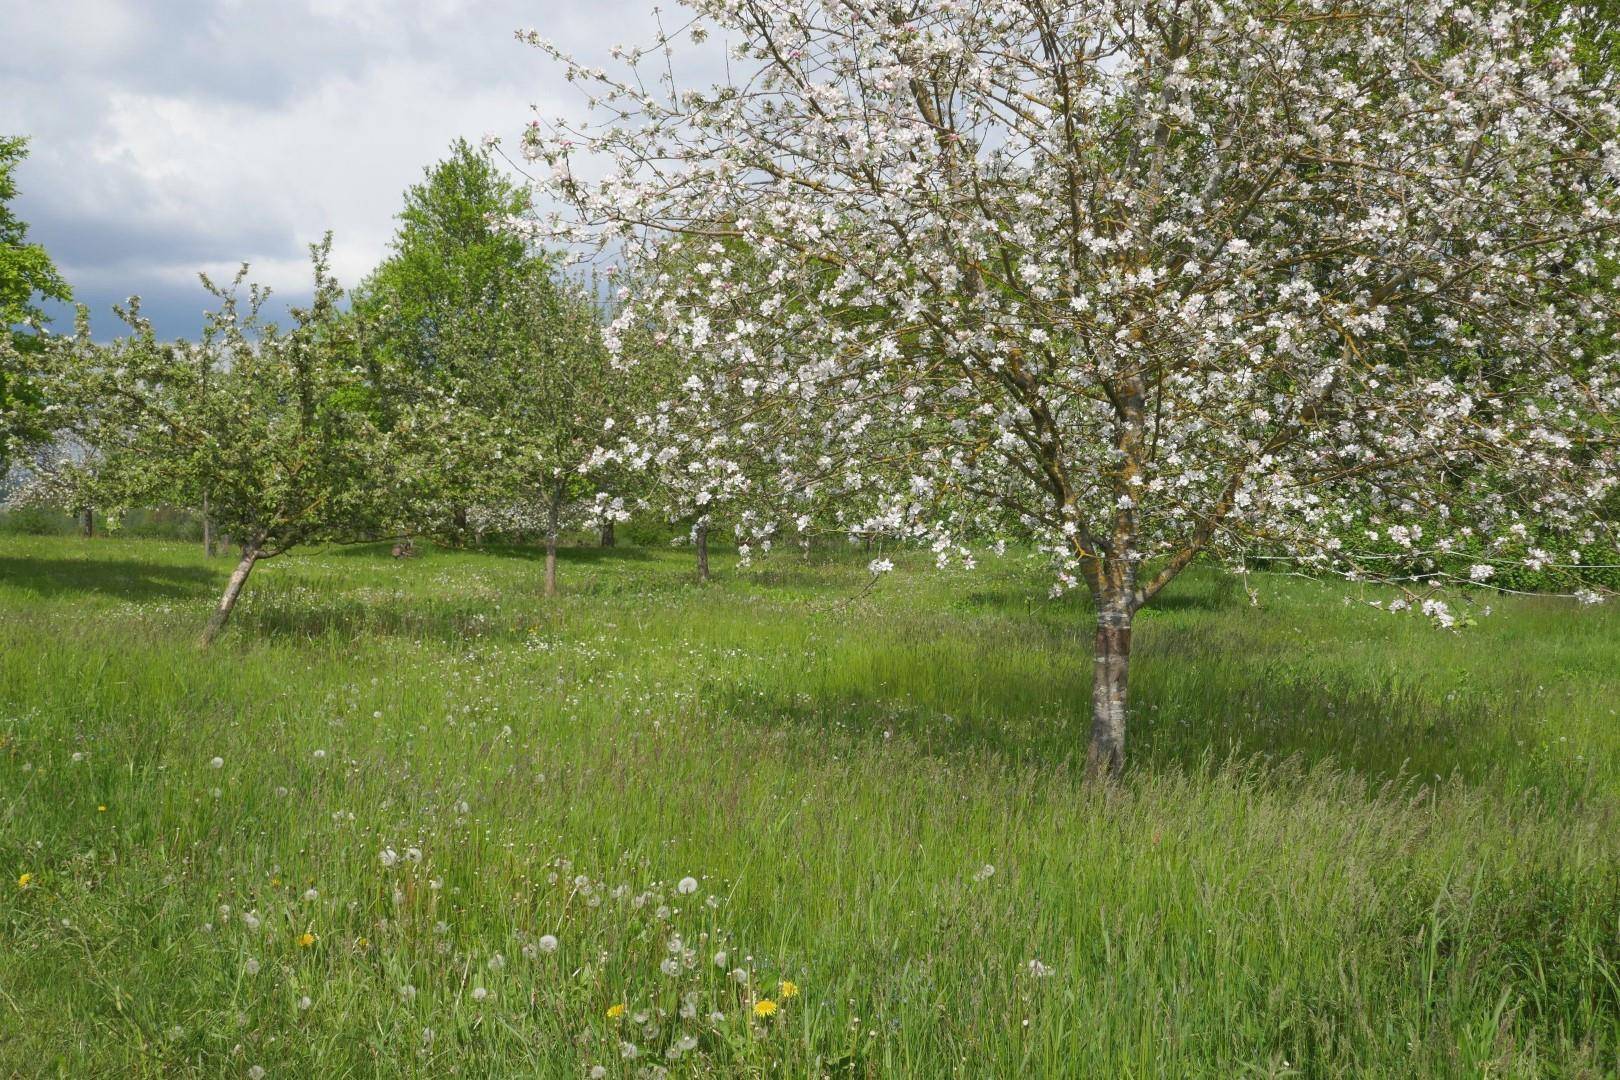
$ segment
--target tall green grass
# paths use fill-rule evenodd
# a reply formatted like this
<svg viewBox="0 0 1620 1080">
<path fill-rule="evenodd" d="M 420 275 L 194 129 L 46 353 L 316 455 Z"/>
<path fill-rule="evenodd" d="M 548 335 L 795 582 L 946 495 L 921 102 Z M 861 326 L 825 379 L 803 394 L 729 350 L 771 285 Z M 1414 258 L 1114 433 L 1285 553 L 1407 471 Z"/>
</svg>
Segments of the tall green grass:
<svg viewBox="0 0 1620 1080">
<path fill-rule="evenodd" d="M 191 643 L 228 569 L 183 545 L 0 537 L 0 1072 L 30 1076 L 590 1076 L 859 1076 L 1604 1076 L 1620 1051 L 1619 621 L 1611 610 L 1512 600 L 1460 635 L 1346 602 L 1343 587 L 1289 578 L 1261 579 L 1259 609 L 1219 574 L 1194 574 L 1140 621 L 1133 674 L 1132 764 L 1122 785 L 1094 791 L 1080 781 L 1092 649 L 1082 601 L 1046 601 L 1040 569 L 1012 556 L 968 574 L 935 572 L 910 559 L 871 590 L 854 554 L 779 559 L 698 587 L 682 551 L 565 551 L 561 597 L 546 602 L 532 551 L 436 552 L 402 562 L 370 549 L 315 551 L 264 564 L 221 645 L 203 655 Z"/>
</svg>

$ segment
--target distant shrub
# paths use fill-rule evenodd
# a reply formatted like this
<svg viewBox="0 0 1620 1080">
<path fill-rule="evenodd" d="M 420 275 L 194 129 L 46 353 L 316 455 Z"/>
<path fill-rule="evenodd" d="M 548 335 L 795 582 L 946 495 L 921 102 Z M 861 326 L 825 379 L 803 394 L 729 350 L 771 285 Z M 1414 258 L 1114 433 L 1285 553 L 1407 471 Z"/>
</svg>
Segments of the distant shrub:
<svg viewBox="0 0 1620 1080">
<path fill-rule="evenodd" d="M 96 514 L 95 530 L 98 535 L 113 533 L 128 538 L 153 539 L 200 542 L 202 534 L 201 516 L 191 511 L 170 507 L 132 509 L 124 514 L 115 530 L 101 513 Z M 21 506 L 0 512 L 0 534 L 43 536 L 62 536 L 77 535 L 82 527 L 78 518 L 48 506 Z"/>
<path fill-rule="evenodd" d="M 200 515 L 191 511 L 170 507 L 132 509 L 125 514 L 119 528 L 121 534 L 131 538 L 158 539 L 200 542 L 202 537 L 202 523 Z"/>
<path fill-rule="evenodd" d="M 26 506 L 0 512 L 0 533 L 16 535 L 48 536 L 53 535 L 69 535 L 78 531 L 79 525 L 73 517 L 54 509 L 34 506 Z"/>
<path fill-rule="evenodd" d="M 686 529 L 672 526 L 658 515 L 644 513 L 632 514 L 632 519 L 616 527 L 616 538 L 621 542 L 637 546 L 652 547 L 668 546 L 673 538 L 678 535 L 685 535 Z"/>
</svg>

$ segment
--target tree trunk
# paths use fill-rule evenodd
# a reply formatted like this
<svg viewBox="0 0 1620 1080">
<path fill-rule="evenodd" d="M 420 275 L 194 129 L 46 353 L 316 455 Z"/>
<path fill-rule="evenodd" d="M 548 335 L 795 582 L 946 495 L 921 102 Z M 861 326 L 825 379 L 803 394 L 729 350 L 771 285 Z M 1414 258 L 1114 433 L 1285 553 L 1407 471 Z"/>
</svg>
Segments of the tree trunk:
<svg viewBox="0 0 1620 1080">
<path fill-rule="evenodd" d="M 81 534 L 83 538 L 89 539 L 94 537 L 94 512 L 92 507 L 84 507 L 81 512 Z"/>
<path fill-rule="evenodd" d="M 1092 727 L 1088 749 L 1086 774 L 1089 779 L 1115 778 L 1121 774 L 1124 763 L 1128 693 L 1128 671 L 1133 615 L 1128 602 L 1100 606 L 1097 617 L 1096 648 L 1092 705 Z"/>
<path fill-rule="evenodd" d="M 695 530 L 695 545 L 697 553 L 697 567 L 699 581 L 707 583 L 710 579 L 708 544 L 708 524 L 699 524 Z"/>
<path fill-rule="evenodd" d="M 464 506 L 456 506 L 453 511 L 453 524 L 455 536 L 455 542 L 459 544 L 465 543 L 465 539 L 469 530 L 468 525 L 468 509 Z"/>
<path fill-rule="evenodd" d="M 544 586 L 544 595 L 548 597 L 555 596 L 557 591 L 556 577 L 559 501 L 555 496 L 549 505 Z"/>
<path fill-rule="evenodd" d="M 212 530 L 209 507 L 209 499 L 205 492 L 202 502 L 202 522 L 203 544 L 206 558 L 212 558 L 215 554 L 215 542 Z"/>
<path fill-rule="evenodd" d="M 258 546 L 251 544 L 244 546 L 241 560 L 233 572 L 221 598 L 201 637 L 200 646 L 208 647 L 224 628 L 246 581 L 260 555 Z"/>
<path fill-rule="evenodd" d="M 612 548 L 616 546 L 615 527 L 615 523 L 611 520 L 607 520 L 602 526 L 600 536 L 600 546 L 604 548 Z"/>
</svg>

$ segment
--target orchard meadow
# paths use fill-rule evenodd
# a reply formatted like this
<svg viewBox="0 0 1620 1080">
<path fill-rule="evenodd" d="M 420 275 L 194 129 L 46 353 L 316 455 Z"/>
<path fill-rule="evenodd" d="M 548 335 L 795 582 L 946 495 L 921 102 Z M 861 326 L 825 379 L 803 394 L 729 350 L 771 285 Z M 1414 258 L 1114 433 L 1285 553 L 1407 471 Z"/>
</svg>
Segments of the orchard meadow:
<svg viewBox="0 0 1620 1080">
<path fill-rule="evenodd" d="M 639 0 L 148 5 L 102 0 L 0 14 L 16 41 L 0 93 L 0 1077 L 897 1080 L 1620 1076 L 1620 0 L 679 0 L 676 11 Z"/>
<path fill-rule="evenodd" d="M 1612 607 L 1509 597 L 1461 633 L 1373 610 L 1341 584 L 1255 574 L 1258 609 L 1232 575 L 1194 570 L 1139 627 L 1136 758 L 1120 783 L 1098 787 L 1083 780 L 1089 672 L 1072 657 L 1090 629 L 1083 599 L 1040 600 L 1041 564 L 1016 552 L 952 574 L 911 553 L 874 586 L 862 551 L 835 546 L 739 568 L 717 553 L 715 581 L 698 585 L 688 549 L 565 547 L 561 596 L 543 596 L 540 549 L 440 550 L 397 561 L 379 547 L 313 549 L 265 564 L 226 639 L 199 653 L 194 635 L 227 570 L 192 543 L 0 536 L 0 1072 L 16 1076 L 635 1076 L 652 1063 L 680 1076 L 1606 1076 L 1620 1053 L 1620 618 Z"/>
</svg>

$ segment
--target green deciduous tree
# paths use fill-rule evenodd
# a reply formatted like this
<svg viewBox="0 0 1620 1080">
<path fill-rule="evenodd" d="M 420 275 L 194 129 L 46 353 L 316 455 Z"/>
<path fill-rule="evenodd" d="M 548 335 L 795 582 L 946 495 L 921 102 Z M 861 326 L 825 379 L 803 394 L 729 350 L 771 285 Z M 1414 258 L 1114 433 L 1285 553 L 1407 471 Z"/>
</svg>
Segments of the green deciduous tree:
<svg viewBox="0 0 1620 1080">
<path fill-rule="evenodd" d="M 13 172 L 27 154 L 26 139 L 0 136 L 0 319 L 7 329 L 0 336 L 0 475 L 4 474 L 11 456 L 27 446 L 49 440 L 52 426 L 40 390 L 30 375 L 41 351 L 45 318 L 36 301 L 40 298 L 66 301 L 72 297 L 69 287 L 42 246 L 27 240 L 27 225 L 16 217 L 9 205 L 17 193 Z"/>
<path fill-rule="evenodd" d="M 513 297 L 532 291 L 531 277 L 548 278 L 550 264 L 504 223 L 522 214 L 529 205 L 526 194 L 495 166 L 489 155 L 458 139 L 447 158 L 424 170 L 424 179 L 407 190 L 389 255 L 355 291 L 354 310 L 367 327 L 373 365 L 407 375 L 409 385 L 450 394 L 474 414 L 487 403 L 483 375 L 510 337 L 509 317 Z M 468 506 L 487 496 L 488 456 L 464 440 L 468 432 L 451 427 L 431 458 L 443 499 L 440 525 L 463 539 Z"/>
<path fill-rule="evenodd" d="M 385 424 L 383 404 L 392 388 L 377 383 L 363 357 L 355 322 L 338 308 L 343 292 L 328 272 L 329 239 L 311 247 L 316 289 L 309 307 L 294 307 L 289 330 L 260 319 L 268 290 L 251 285 L 244 303 L 239 294 L 247 266 L 228 287 L 203 282 L 219 302 L 199 343 L 160 343 L 136 304 L 121 312 L 132 332 L 106 346 L 90 342 L 82 312 L 77 339 L 55 341 L 49 355 L 53 392 L 69 407 L 77 433 L 98 452 L 74 477 L 77 501 L 116 508 L 164 501 L 196 506 L 206 492 L 214 524 L 241 542 L 241 558 L 202 636 L 205 646 L 223 629 L 254 565 L 302 544 L 372 540 L 398 530 L 421 493 L 410 469 L 412 439 L 424 431 L 413 412 Z"/>
<path fill-rule="evenodd" d="M 469 506 L 516 505 L 548 536 L 545 590 L 555 592 L 557 539 L 571 509 L 600 507 L 588 474 L 602 459 L 596 452 L 618 396 L 601 338 L 597 310 L 591 293 L 559 275 L 555 260 L 525 241 L 519 224 L 528 207 L 526 194 L 485 154 L 458 140 L 447 158 L 428 169 L 423 181 L 408 190 L 391 253 L 358 291 L 355 310 L 365 326 L 374 367 L 414 396 L 399 408 L 431 414 L 440 438 L 422 451 L 421 474 L 432 477 L 438 509 L 423 516 L 463 535 Z"/>
</svg>

